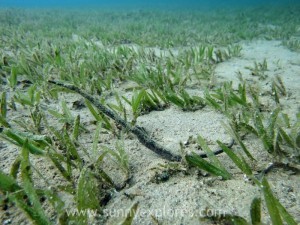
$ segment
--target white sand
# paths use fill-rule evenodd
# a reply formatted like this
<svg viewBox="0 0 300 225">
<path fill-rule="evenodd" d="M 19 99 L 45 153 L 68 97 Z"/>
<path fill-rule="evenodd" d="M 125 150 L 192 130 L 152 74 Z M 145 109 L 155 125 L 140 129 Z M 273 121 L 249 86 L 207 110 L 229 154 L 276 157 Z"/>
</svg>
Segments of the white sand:
<svg viewBox="0 0 300 225">
<path fill-rule="evenodd" d="M 114 193 L 111 200 L 105 208 L 105 212 L 111 215 L 106 224 L 116 224 L 137 200 L 139 204 L 139 210 L 134 221 L 134 225 L 144 225 L 157 224 L 152 216 L 156 218 L 160 224 L 199 224 L 199 217 L 203 216 L 206 209 L 209 214 L 227 213 L 245 217 L 249 221 L 249 212 L 251 202 L 255 196 L 262 196 L 257 187 L 247 180 L 226 155 L 220 155 L 219 159 L 223 164 L 233 175 L 231 180 L 223 181 L 219 178 L 203 174 L 195 169 L 188 170 L 188 175 L 184 171 L 173 173 L 169 172 L 169 180 L 157 184 L 158 177 L 166 173 L 160 165 L 168 165 L 166 162 L 140 144 L 136 139 L 132 138 L 125 141 L 126 150 L 128 154 L 132 177 L 130 184 L 120 192 Z M 242 57 L 218 64 L 216 70 L 217 84 L 224 81 L 233 81 L 235 88 L 239 82 L 235 73 L 240 71 L 247 82 L 259 82 L 263 91 L 269 89 L 272 80 L 275 75 L 281 75 L 289 96 L 283 98 L 281 102 L 285 112 L 294 118 L 296 113 L 299 112 L 300 54 L 291 51 L 280 45 L 280 41 L 256 41 L 242 44 Z M 171 107 L 163 111 L 152 112 L 138 118 L 138 125 L 142 126 L 160 143 L 170 149 L 175 153 L 180 153 L 179 142 L 186 142 L 190 136 L 200 135 L 207 140 L 212 149 L 216 149 L 216 139 L 226 143 L 230 142 L 230 137 L 223 128 L 221 122 L 226 122 L 226 118 L 208 107 L 194 112 L 184 112 L 175 107 Z M 300 188 L 299 175 L 290 175 L 287 171 L 276 169 L 268 175 L 268 179 L 274 192 L 280 201 L 295 218 L 300 222 Z M 266 153 L 260 141 L 249 135 L 244 141 L 257 161 L 252 163 L 254 170 L 265 168 L 274 159 Z M 0 142 L 0 146 L 3 152 L 0 156 L 0 166 L 6 173 L 16 156 L 16 148 Z M 254 61 L 261 62 L 266 59 L 268 64 L 267 79 L 261 82 L 257 77 L 253 77 L 245 67 L 253 66 Z M 2 221 L 6 218 L 14 218 L 14 224 L 21 224 L 24 219 L 23 214 L 11 208 L 7 217 L 1 211 L 0 217 Z M 39 160 L 38 167 L 46 169 L 44 175 L 57 184 L 63 180 L 59 175 L 54 176 L 53 170 Z M 114 165 L 107 165 L 111 168 L 109 172 L 118 184 L 125 178 Z M 92 131 L 96 128 L 88 123 L 93 119 L 87 112 L 87 108 L 79 111 L 88 129 Z M 103 134 L 101 138 L 102 142 L 109 145 L 114 143 L 112 136 Z M 83 138 L 82 145 L 91 146 L 93 132 Z M 269 223 L 266 209 L 263 205 L 263 219 Z M 66 98 L 68 103 L 74 102 L 79 96 Z M 263 100 L 272 106 L 273 102 L 267 95 Z M 191 145 L 188 150 L 196 150 L 195 145 Z M 234 146 L 234 150 L 239 150 L 238 146 Z M 198 90 L 199 94 L 204 90 Z M 67 195 L 62 198 L 68 199 Z"/>
</svg>

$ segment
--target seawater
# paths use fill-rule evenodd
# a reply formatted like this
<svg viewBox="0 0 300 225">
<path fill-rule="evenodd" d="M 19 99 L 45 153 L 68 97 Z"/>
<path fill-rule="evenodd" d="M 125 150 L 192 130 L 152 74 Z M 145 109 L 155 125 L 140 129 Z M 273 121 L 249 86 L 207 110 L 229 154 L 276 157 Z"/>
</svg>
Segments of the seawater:
<svg viewBox="0 0 300 225">
<path fill-rule="evenodd" d="M 243 6 L 247 7 L 263 5 L 276 5 L 280 4 L 284 5 L 293 4 L 299 3 L 299 0 L 234 0 L 172 0 L 174 1 L 168 0 L 148 0 L 146 1 L 138 0 L 77 0 L 0 0 L 0 7 L 60 7 L 70 7 L 74 8 L 81 7 L 93 7 L 97 6 L 102 7 L 122 7 L 126 8 L 139 7 L 152 7 L 172 9 L 173 8 L 204 8 L 202 7 L 211 8 L 222 8 L 227 7 L 232 8 L 236 6 Z"/>
</svg>

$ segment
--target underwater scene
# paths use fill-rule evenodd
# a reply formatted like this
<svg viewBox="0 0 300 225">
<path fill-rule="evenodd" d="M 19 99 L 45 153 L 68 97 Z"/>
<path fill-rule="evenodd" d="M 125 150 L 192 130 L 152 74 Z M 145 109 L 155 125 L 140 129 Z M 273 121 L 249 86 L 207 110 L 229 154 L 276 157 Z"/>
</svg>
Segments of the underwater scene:
<svg viewBox="0 0 300 225">
<path fill-rule="evenodd" d="M 0 225 L 16 224 L 107 225 L 208 225 L 217 224 L 236 225 L 281 224 L 296 225 L 300 222 L 300 2 L 295 0 L 254 1 L 220 0 L 178 0 L 174 1 L 108 0 L 99 1 L 67 0 L 0 0 Z"/>
</svg>

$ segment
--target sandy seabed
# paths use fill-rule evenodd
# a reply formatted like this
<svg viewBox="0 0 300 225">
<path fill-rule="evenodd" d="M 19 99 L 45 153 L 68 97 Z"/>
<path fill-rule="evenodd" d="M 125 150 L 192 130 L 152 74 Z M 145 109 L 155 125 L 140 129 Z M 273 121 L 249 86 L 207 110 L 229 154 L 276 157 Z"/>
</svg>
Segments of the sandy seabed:
<svg viewBox="0 0 300 225">
<path fill-rule="evenodd" d="M 106 224 L 115 224 L 123 218 L 134 203 L 139 201 L 139 207 L 133 224 L 139 225 L 162 224 L 199 224 L 199 217 L 214 215 L 232 214 L 241 216 L 250 221 L 250 205 L 254 197 L 261 196 L 260 190 L 240 172 L 228 157 L 223 154 L 219 156 L 220 160 L 233 175 L 232 179 L 225 181 L 193 169 L 187 173 L 184 169 L 173 174 L 168 174 L 165 182 L 158 182 L 157 177 L 163 175 L 165 169 L 160 165 L 167 165 L 167 162 L 157 156 L 139 143 L 135 138 L 124 140 L 125 148 L 128 153 L 131 173 L 133 177 L 126 188 L 119 192 L 114 192 L 111 199 L 104 209 L 104 214 L 107 218 Z M 241 43 L 243 56 L 218 64 L 215 71 L 216 82 L 232 81 L 235 88 L 240 82 L 236 75 L 239 70 L 247 82 L 259 82 L 261 90 L 270 90 L 271 81 L 277 74 L 281 77 L 286 88 L 288 94 L 280 100 L 284 112 L 294 119 L 299 110 L 300 104 L 300 54 L 289 50 L 278 41 L 250 41 Z M 185 112 L 175 107 L 171 107 L 161 111 L 154 111 L 138 118 L 137 124 L 145 128 L 155 140 L 170 149 L 175 153 L 179 152 L 179 141 L 185 143 L 189 137 L 200 135 L 206 139 L 213 150 L 217 148 L 216 141 L 220 140 L 228 144 L 231 138 L 224 128 L 221 122 L 226 122 L 225 116 L 207 107 L 193 112 Z M 300 176 L 284 169 L 275 169 L 266 175 L 273 191 L 283 205 L 294 217 L 299 223 L 300 219 Z M 260 141 L 249 135 L 244 141 L 257 161 L 252 164 L 254 171 L 259 171 L 268 166 L 274 160 L 265 151 Z M 4 172 L 9 172 L 7 165 L 11 165 L 18 153 L 15 147 L 0 141 L 1 154 L 0 159 L 0 165 Z M 22 213 L 13 207 L 4 212 L 0 208 L 0 219 L 2 224 L 6 224 L 10 220 L 12 224 L 29 224 Z M 250 71 L 244 67 L 252 67 L 254 61 L 261 62 L 266 59 L 268 63 L 267 79 L 259 81 L 257 77 L 252 76 Z M 59 182 L 64 182 L 58 175 L 53 174 L 53 170 L 40 159 L 36 159 L 36 167 L 45 169 L 45 178 Z M 112 167 L 108 173 L 113 175 L 116 183 L 121 182 L 124 177 L 114 166 L 108 165 Z M 80 114 L 83 122 L 87 124 L 91 117 L 87 109 L 83 108 L 75 112 Z M 76 94 L 65 94 L 66 101 L 70 105 L 79 98 Z M 273 106 L 275 102 L 268 96 L 262 96 L 262 100 L 266 105 Z M 263 221 L 270 224 L 265 205 L 263 205 Z M 191 88 L 186 91 L 203 96 L 203 90 Z M 109 135 L 104 136 L 103 142 L 113 145 L 114 142 Z M 92 137 L 87 135 L 82 144 L 92 143 Z M 125 88 L 121 85 L 117 91 L 126 96 Z M 68 203 L 70 197 L 66 195 L 61 197 Z M 18 117 L 23 116 L 15 112 L 13 116 Z M 207 221 L 202 221 L 201 224 L 211 224 Z M 237 151 L 237 145 L 232 148 Z M 91 125 L 89 129 L 96 129 Z"/>
</svg>

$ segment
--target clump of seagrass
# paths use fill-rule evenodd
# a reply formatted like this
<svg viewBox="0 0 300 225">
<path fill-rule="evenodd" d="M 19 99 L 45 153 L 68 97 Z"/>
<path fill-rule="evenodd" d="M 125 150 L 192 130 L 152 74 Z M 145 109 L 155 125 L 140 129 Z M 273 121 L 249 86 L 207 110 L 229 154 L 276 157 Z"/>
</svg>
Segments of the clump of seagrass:
<svg viewBox="0 0 300 225">
<path fill-rule="evenodd" d="M 136 125 L 132 126 L 131 124 L 127 122 L 114 112 L 102 104 L 98 101 L 92 96 L 86 93 L 79 88 L 75 86 L 70 84 L 66 84 L 58 81 L 48 80 L 48 82 L 65 88 L 72 91 L 76 92 L 89 101 L 101 112 L 107 116 L 112 119 L 118 124 L 122 126 L 125 130 L 130 132 L 134 134 L 143 145 L 164 159 L 171 161 L 176 161 L 178 162 L 182 160 L 182 156 L 173 154 L 167 149 L 155 141 L 147 134 L 143 128 Z M 213 152 L 216 156 L 224 151 L 220 149 Z M 199 155 L 202 158 L 207 158 L 207 154 L 204 153 Z M 228 146 L 230 148 L 234 145 L 234 140 L 232 140 Z"/>
</svg>

